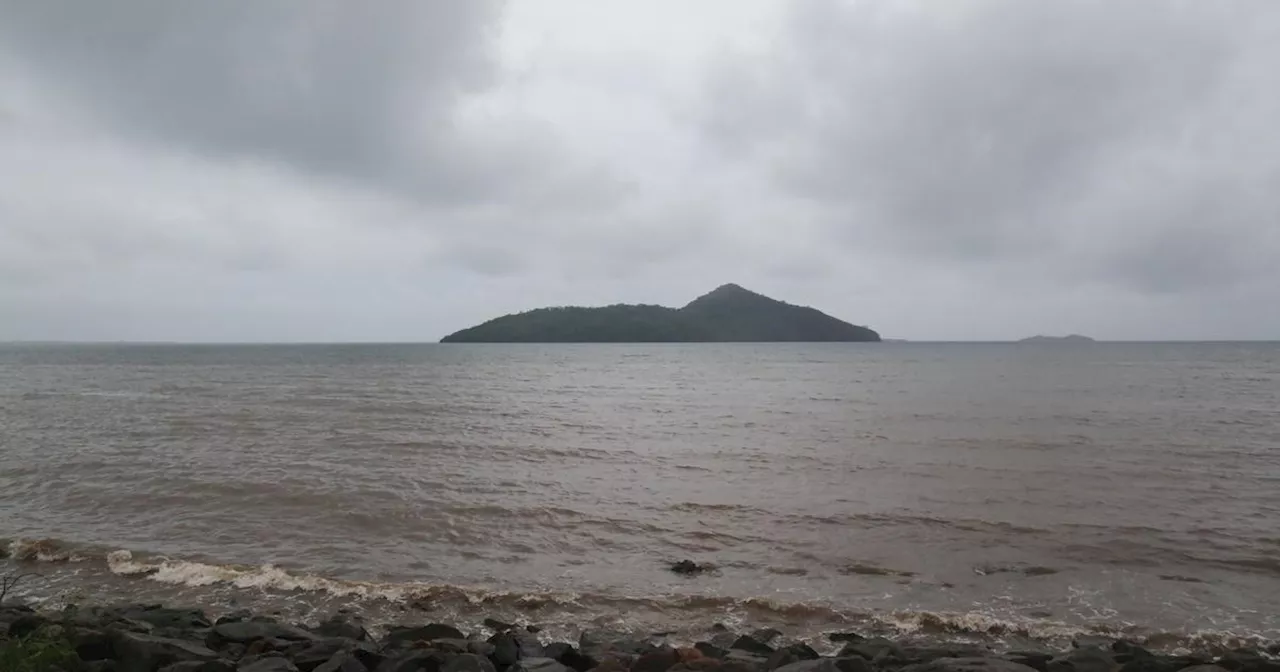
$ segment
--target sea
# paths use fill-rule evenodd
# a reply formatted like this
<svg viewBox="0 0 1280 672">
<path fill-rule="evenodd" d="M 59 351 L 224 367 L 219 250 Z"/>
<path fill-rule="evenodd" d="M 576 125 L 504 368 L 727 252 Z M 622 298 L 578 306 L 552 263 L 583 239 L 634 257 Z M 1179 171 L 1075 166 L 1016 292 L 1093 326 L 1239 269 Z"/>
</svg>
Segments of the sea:
<svg viewBox="0 0 1280 672">
<path fill-rule="evenodd" d="M 694 641 L 715 627 L 770 628 L 819 645 L 831 631 L 973 641 L 1008 647 L 1060 643 L 1084 635 L 1126 637 L 1171 650 L 1275 642 L 1280 628 L 1280 343 L 1091 343 L 669 344 L 641 345 L 218 345 L 14 344 L 0 346 L 0 556 L 0 573 L 29 574 L 8 596 L 44 604 L 139 602 L 199 606 L 215 614 L 247 608 L 306 622 L 349 608 L 376 624 L 446 621 L 482 631 L 485 617 L 538 625 L 549 639 L 602 628 Z M 688 559 L 707 569 L 693 576 L 673 573 L 670 564 Z"/>
</svg>

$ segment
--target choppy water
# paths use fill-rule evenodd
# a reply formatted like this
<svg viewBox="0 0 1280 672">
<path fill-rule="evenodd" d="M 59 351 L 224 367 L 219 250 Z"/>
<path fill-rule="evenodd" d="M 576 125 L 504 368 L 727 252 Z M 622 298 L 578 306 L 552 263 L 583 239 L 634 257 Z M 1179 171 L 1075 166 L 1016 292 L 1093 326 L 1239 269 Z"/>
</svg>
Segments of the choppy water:
<svg viewBox="0 0 1280 672">
<path fill-rule="evenodd" d="M 1056 637 L 1082 631 L 1123 632 L 1173 646 L 1192 638 L 1278 637 L 1280 622 L 1280 346 L 1270 344 L 827 344 L 823 345 L 481 346 L 0 346 L 0 537 L 47 580 L 26 583 L 29 597 L 57 600 L 147 600 L 277 609 L 303 619 L 338 606 L 363 608 L 376 620 L 518 618 L 569 632 L 589 624 L 696 634 L 716 621 L 774 625 L 797 637 L 846 628 L 1010 637 Z M 689 578 L 671 575 L 665 564 L 683 557 L 717 565 L 715 573 Z"/>
</svg>

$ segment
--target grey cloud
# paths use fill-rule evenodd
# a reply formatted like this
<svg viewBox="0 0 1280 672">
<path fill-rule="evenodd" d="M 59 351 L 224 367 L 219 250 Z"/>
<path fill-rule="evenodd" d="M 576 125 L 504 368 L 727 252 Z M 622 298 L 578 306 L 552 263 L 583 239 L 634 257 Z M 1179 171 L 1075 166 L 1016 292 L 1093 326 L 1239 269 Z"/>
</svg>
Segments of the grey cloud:
<svg viewBox="0 0 1280 672">
<path fill-rule="evenodd" d="M 770 183 L 799 199 L 821 203 L 831 226 L 852 245 L 889 247 L 908 259 L 988 264 L 1037 258 L 1047 279 L 1102 279 L 1157 292 L 1230 284 L 1274 269 L 1256 264 L 1262 244 L 1270 255 L 1280 254 L 1270 233 L 1280 212 L 1280 198 L 1265 186 L 1280 180 L 1280 144 L 1266 119 L 1280 118 L 1280 93 L 1266 64 L 1280 62 L 1280 5 L 1262 0 L 1199 3 L 1158 0 L 1031 2 L 1019 0 L 965 0 L 951 4 L 806 1 L 798 4 L 778 49 L 754 61 L 725 64 L 710 82 L 706 136 L 730 158 L 760 162 Z"/>
<path fill-rule="evenodd" d="M 513 181 L 513 176 L 535 168 L 511 155 L 497 156 L 481 137 L 474 142 L 459 131 L 458 98 L 493 85 L 496 75 L 487 47 L 501 4 L 487 0 L 460 2 L 421 2 L 406 0 L 366 3 L 290 0 L 268 3 L 129 0 L 106 3 L 13 1 L 0 3 L 0 49 L 115 132 L 207 154 L 276 160 L 307 170 L 377 182 L 391 182 L 435 201 L 473 197 Z"/>
</svg>

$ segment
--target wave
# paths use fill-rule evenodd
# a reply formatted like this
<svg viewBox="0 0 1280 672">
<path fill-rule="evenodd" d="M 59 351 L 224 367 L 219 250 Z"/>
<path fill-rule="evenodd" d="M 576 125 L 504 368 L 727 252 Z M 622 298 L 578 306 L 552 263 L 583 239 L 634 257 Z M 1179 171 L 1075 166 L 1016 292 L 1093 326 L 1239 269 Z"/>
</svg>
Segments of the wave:
<svg viewBox="0 0 1280 672">
<path fill-rule="evenodd" d="M 499 589 L 485 586 L 439 583 L 362 581 L 329 577 L 267 565 L 240 565 L 136 554 L 128 550 L 101 552 L 56 540 L 14 540 L 6 546 L 13 561 L 38 563 L 100 562 L 113 576 L 192 589 L 220 586 L 271 594 L 285 594 L 344 599 L 345 606 L 374 607 L 378 603 L 460 614 L 474 607 L 487 615 L 493 610 L 539 614 L 538 618 L 552 619 L 559 613 L 573 623 L 587 624 L 612 614 L 629 615 L 648 614 L 665 621 L 697 624 L 701 628 L 715 621 L 760 624 L 784 624 L 807 632 L 801 639 L 823 640 L 826 633 L 851 628 L 865 633 L 892 636 L 925 636 L 939 639 L 978 638 L 997 644 L 1028 639 L 1061 643 L 1085 635 L 1121 637 L 1164 650 L 1220 650 L 1271 645 L 1275 639 L 1260 633 L 1204 630 L 1186 632 L 1146 631 L 1132 624 L 1120 622 L 1069 623 L 1044 617 L 1009 615 L 975 606 L 974 610 L 953 612 L 911 609 L 876 611 L 850 609 L 820 601 L 791 601 L 765 596 L 746 597 L 698 594 L 621 595 L 584 591 Z M 792 568 L 770 568 L 779 574 L 792 574 Z"/>
</svg>

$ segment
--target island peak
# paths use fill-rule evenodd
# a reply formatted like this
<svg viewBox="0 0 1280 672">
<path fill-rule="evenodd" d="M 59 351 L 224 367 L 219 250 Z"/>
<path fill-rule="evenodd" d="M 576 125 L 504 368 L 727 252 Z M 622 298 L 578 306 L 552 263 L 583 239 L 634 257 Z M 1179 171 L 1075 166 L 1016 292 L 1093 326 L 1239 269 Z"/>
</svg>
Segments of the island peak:
<svg viewBox="0 0 1280 672">
<path fill-rule="evenodd" d="M 793 305 L 750 291 L 732 282 L 720 286 L 678 309 L 654 305 L 617 304 L 601 307 L 576 307 L 542 308 L 496 318 L 445 337 L 442 342 L 536 343 L 603 342 L 879 342 L 879 334 L 868 328 L 848 323 L 809 307 Z"/>
</svg>

